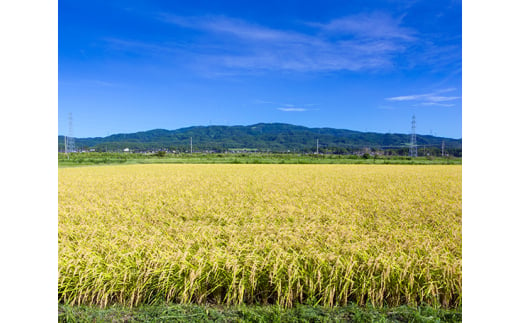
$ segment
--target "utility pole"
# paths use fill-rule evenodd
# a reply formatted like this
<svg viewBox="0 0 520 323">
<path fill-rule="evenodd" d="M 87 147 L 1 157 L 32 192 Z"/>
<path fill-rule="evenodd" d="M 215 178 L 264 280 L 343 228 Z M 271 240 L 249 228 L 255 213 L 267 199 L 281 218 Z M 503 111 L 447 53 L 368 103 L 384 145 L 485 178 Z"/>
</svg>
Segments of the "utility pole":
<svg viewBox="0 0 520 323">
<path fill-rule="evenodd" d="M 444 139 L 442 142 L 441 155 L 441 157 L 444 157 L 445 143 Z"/>
<path fill-rule="evenodd" d="M 318 156 L 319 152 L 319 139 L 317 139 L 316 148 L 316 153 Z"/>
<path fill-rule="evenodd" d="M 190 138 L 190 149 L 191 155 L 193 153 L 192 138 L 191 136 Z"/>
</svg>

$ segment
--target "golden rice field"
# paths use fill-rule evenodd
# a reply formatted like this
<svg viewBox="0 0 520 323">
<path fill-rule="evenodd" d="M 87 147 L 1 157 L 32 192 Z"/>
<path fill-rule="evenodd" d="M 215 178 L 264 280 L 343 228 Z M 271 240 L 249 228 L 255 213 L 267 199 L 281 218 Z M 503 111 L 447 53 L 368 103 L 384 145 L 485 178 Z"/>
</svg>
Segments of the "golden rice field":
<svg viewBox="0 0 520 323">
<path fill-rule="evenodd" d="M 462 166 L 350 165 L 130 165 L 59 169 L 58 298 L 61 303 L 105 306 L 116 303 L 132 306 L 165 302 L 225 304 L 277 304 L 290 307 L 296 303 L 310 303 L 330 306 L 351 303 L 395 306 L 401 304 L 457 307 L 461 305 L 462 285 L 461 260 Z"/>
</svg>

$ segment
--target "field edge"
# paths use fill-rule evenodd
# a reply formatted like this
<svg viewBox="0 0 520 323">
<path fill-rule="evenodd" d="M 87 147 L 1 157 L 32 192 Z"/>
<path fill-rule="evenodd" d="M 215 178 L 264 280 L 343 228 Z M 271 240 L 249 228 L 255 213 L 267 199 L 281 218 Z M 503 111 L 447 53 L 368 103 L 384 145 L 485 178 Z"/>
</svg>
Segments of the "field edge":
<svg viewBox="0 0 520 323">
<path fill-rule="evenodd" d="M 210 305 L 176 304 L 143 305 L 132 308 L 115 305 L 104 308 L 93 306 L 72 306 L 64 304 L 58 304 L 58 322 L 377 322 L 462 322 L 462 308 L 450 309 L 435 308 L 427 305 L 415 307 L 410 306 L 388 307 L 359 306 L 353 303 L 346 306 L 330 307 L 307 305 L 299 304 L 291 308 L 285 308 L 275 305 L 246 305 L 224 306 Z"/>
</svg>

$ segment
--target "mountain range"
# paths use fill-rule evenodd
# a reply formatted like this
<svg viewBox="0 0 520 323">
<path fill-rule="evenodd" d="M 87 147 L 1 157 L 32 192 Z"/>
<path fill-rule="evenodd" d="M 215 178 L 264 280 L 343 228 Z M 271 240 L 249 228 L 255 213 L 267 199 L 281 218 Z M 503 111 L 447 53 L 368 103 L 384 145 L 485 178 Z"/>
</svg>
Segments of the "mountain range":
<svg viewBox="0 0 520 323">
<path fill-rule="evenodd" d="M 340 153 L 350 153 L 364 149 L 375 149 L 392 150 L 398 153 L 408 153 L 411 138 L 410 134 L 362 132 L 342 129 L 326 128 L 312 128 L 280 123 L 259 123 L 254 125 L 244 126 L 195 126 L 172 130 L 158 129 L 133 133 L 111 135 L 106 137 L 82 138 L 74 138 L 76 150 L 95 149 L 99 151 L 107 151 L 121 150 L 127 148 L 140 151 L 163 149 L 182 151 L 190 150 L 192 145 L 194 151 L 209 151 L 220 152 L 230 150 L 242 150 L 246 149 L 262 151 L 279 152 L 310 152 L 315 151 L 317 146 L 324 152 Z M 462 139 L 447 138 L 416 134 L 416 141 L 419 149 L 440 150 L 444 141 L 444 148 L 456 155 L 461 154 L 462 146 Z M 64 136 L 58 136 L 58 147 L 59 151 L 64 151 Z"/>
</svg>

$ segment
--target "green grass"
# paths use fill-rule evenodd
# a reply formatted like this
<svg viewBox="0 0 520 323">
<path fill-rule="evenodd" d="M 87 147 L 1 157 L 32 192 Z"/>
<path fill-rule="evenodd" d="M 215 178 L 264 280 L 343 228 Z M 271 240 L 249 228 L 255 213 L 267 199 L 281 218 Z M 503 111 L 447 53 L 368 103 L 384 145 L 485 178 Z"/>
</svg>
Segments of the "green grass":
<svg viewBox="0 0 520 323">
<path fill-rule="evenodd" d="M 79 306 L 71 306 L 58 304 L 58 322 L 65 322 L 462 322 L 462 314 L 461 309 L 454 309 L 450 310 L 433 308 L 428 306 L 415 307 L 403 306 L 392 308 L 383 307 L 377 308 L 369 306 L 361 307 L 354 304 L 340 307 L 326 307 L 306 305 L 300 305 L 290 308 L 284 308 L 272 305 L 268 306 L 233 306 L 227 307 L 207 305 L 205 306 L 195 305 L 164 304 L 151 306 L 149 305 L 130 308 L 116 305 L 102 309 L 97 307 Z"/>
<path fill-rule="evenodd" d="M 189 164 L 416 164 L 420 165 L 441 164 L 462 164 L 462 158 L 420 157 L 412 158 L 404 156 L 381 156 L 366 158 L 354 155 L 313 155 L 291 154 L 246 153 L 238 154 L 204 154 L 200 153 L 188 154 L 168 154 L 162 157 L 146 154 L 120 153 L 72 153 L 67 156 L 62 153 L 58 153 L 58 167 L 70 167 L 115 164 L 180 164 L 184 163 Z"/>
</svg>

